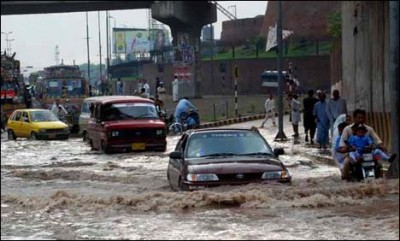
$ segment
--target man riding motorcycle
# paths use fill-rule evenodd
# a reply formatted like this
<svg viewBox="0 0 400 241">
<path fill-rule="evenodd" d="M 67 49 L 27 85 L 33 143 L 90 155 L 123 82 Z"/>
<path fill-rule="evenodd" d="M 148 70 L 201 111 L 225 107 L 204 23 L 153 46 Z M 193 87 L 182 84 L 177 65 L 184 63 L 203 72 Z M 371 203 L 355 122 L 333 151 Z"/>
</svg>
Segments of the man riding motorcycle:
<svg viewBox="0 0 400 241">
<path fill-rule="evenodd" d="M 383 143 L 372 127 L 365 124 L 366 118 L 366 111 L 360 109 L 356 109 L 353 113 L 353 122 L 355 123 L 349 125 L 344 128 L 342 135 L 339 145 L 339 150 L 341 153 L 345 153 L 349 151 L 350 146 L 348 144 L 349 138 L 355 134 L 353 128 L 359 125 L 364 125 L 367 130 L 366 135 L 370 136 L 373 142 L 373 145 L 382 150 L 387 152 L 387 150 L 383 145 Z M 345 156 L 344 163 L 342 171 L 342 178 L 347 180 L 351 180 L 352 176 L 351 175 L 351 156 Z M 382 164 L 380 160 L 378 160 L 377 163 L 379 171 L 378 177 L 383 177 L 382 168 Z"/>
<path fill-rule="evenodd" d="M 188 99 L 188 97 L 185 97 L 180 100 L 179 101 L 177 105 L 174 113 L 175 121 L 176 122 L 183 124 L 182 121 L 182 115 L 189 112 L 191 110 L 197 110 L 197 109 Z"/>
</svg>

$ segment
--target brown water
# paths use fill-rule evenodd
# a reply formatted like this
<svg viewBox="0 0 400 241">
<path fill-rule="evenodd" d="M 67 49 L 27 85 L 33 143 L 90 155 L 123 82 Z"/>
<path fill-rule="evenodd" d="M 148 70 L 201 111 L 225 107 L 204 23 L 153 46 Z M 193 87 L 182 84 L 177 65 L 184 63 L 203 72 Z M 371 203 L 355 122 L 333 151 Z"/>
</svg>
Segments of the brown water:
<svg viewBox="0 0 400 241">
<path fill-rule="evenodd" d="M 173 192 L 169 187 L 166 176 L 169 153 L 174 147 L 179 137 L 168 137 L 168 151 L 164 153 L 136 153 L 105 155 L 92 151 L 79 139 L 71 139 L 67 141 L 29 141 L 22 139 L 15 141 L 1 140 L 1 239 L 8 239 L 399 239 L 399 180 L 375 180 L 364 183 L 348 183 L 341 180 L 339 172 L 336 167 L 320 164 L 299 154 L 301 147 L 292 147 L 288 144 L 272 143 L 273 146 L 284 146 L 292 151 L 280 158 L 288 166 L 293 178 L 293 185 L 264 185 L 228 186 L 193 192 Z"/>
</svg>

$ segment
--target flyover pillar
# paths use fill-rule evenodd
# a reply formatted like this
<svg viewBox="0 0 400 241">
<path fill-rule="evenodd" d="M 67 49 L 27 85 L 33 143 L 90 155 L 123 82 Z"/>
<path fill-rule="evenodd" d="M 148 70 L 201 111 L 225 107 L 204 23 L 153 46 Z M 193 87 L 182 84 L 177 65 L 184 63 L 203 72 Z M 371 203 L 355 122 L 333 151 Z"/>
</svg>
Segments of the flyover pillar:
<svg viewBox="0 0 400 241">
<path fill-rule="evenodd" d="M 213 3 L 197 1 L 193 2 L 177 1 L 158 1 L 152 4 L 152 14 L 153 18 L 163 23 L 168 25 L 171 29 L 173 49 L 174 49 L 173 66 L 174 69 L 173 74 L 178 76 L 179 82 L 179 89 L 178 93 L 180 98 L 185 96 L 189 97 L 200 98 L 201 96 L 200 54 L 201 46 L 200 40 L 201 32 L 203 26 L 211 23 L 216 22 L 216 7 Z M 174 76 L 169 77 L 171 82 Z"/>
</svg>

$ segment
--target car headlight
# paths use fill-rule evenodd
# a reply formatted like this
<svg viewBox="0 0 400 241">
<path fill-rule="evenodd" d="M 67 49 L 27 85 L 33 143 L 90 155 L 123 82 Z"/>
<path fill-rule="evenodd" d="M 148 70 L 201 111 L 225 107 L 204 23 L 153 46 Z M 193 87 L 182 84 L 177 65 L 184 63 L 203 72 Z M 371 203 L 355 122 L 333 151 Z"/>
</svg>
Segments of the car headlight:
<svg viewBox="0 0 400 241">
<path fill-rule="evenodd" d="M 287 170 L 283 170 L 281 171 L 276 171 L 264 172 L 261 178 L 264 179 L 285 179 L 290 177 L 289 172 Z"/>
<path fill-rule="evenodd" d="M 219 180 L 216 174 L 188 174 L 187 176 L 187 180 L 190 181 L 195 181 L 193 182 L 199 181 L 197 182 L 206 181 L 219 181 Z"/>
<path fill-rule="evenodd" d="M 47 131 L 45 130 L 47 129 L 41 128 L 40 127 L 39 132 L 43 133 Z"/>
<path fill-rule="evenodd" d="M 65 127 L 64 130 L 65 131 L 69 131 L 71 129 L 69 127 Z"/>
<path fill-rule="evenodd" d="M 156 135 L 163 135 L 164 131 L 165 130 L 159 129 L 161 130 L 156 130 Z"/>
<path fill-rule="evenodd" d="M 119 136 L 119 132 L 117 131 L 111 131 L 111 135 L 110 133 L 111 137 L 114 137 Z"/>
</svg>

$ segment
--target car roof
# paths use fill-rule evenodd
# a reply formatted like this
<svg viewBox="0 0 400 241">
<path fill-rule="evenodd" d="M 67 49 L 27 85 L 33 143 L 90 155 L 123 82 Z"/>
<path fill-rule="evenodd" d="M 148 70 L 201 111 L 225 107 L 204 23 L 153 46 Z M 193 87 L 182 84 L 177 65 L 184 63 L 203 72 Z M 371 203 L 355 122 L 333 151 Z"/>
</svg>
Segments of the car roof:
<svg viewBox="0 0 400 241">
<path fill-rule="evenodd" d="M 192 129 L 185 132 L 189 135 L 190 135 L 198 133 L 203 133 L 214 132 L 219 131 L 217 132 L 232 131 L 241 131 L 254 132 L 259 133 L 258 129 L 253 127 L 237 127 L 233 128 L 227 127 L 221 127 L 217 128 L 208 128 Z"/>
<path fill-rule="evenodd" d="M 110 99 L 114 97 L 122 97 L 120 96 L 91 96 L 93 97 L 89 97 L 85 98 L 83 102 L 90 102 L 99 101 L 107 99 Z"/>
<path fill-rule="evenodd" d="M 17 111 L 25 111 L 29 112 L 34 111 L 51 111 L 47 109 L 28 109 L 24 108 L 26 109 L 18 109 L 14 110 L 14 112 Z"/>
<path fill-rule="evenodd" d="M 98 99 L 96 99 L 92 102 L 95 103 L 103 104 L 112 103 L 127 103 L 125 102 L 134 103 L 136 102 L 141 103 L 154 103 L 154 101 L 146 98 L 144 98 L 137 96 L 103 96 Z"/>
</svg>

